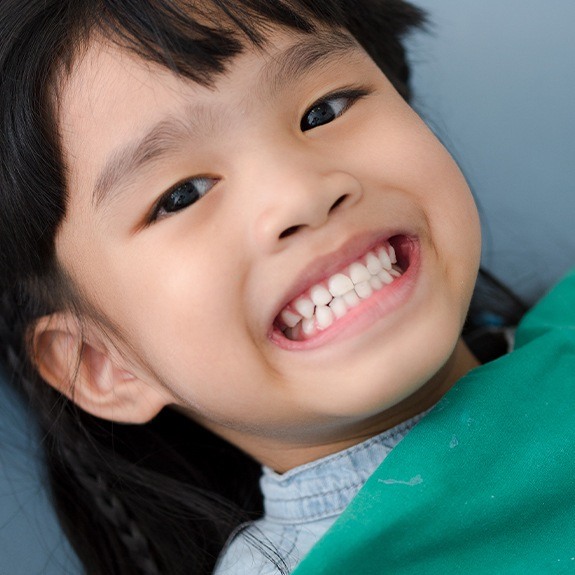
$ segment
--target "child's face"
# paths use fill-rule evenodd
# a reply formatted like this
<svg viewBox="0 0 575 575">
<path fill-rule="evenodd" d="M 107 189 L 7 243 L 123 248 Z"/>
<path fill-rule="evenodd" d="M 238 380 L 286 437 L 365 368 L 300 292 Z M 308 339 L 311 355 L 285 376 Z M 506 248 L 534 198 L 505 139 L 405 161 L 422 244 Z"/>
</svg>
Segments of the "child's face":
<svg viewBox="0 0 575 575">
<path fill-rule="evenodd" d="M 265 52 L 249 51 L 235 59 L 213 89 L 202 87 L 106 44 L 96 44 L 80 59 L 61 96 L 60 123 L 69 179 L 69 209 L 57 239 L 58 255 L 65 269 L 99 309 L 122 330 L 124 342 L 118 343 L 134 375 L 163 394 L 173 404 L 263 460 L 282 463 L 267 452 L 279 446 L 341 445 L 389 426 L 391 413 L 407 418 L 425 405 L 417 390 L 427 397 L 440 396 L 468 367 L 458 339 L 476 277 L 480 248 L 478 217 L 468 188 L 453 160 L 371 60 L 351 41 L 335 43 L 329 35 L 307 36 L 275 32 Z M 349 266 L 390 241 L 396 247 L 403 275 L 392 282 L 363 299 L 347 296 L 348 303 L 360 303 L 323 330 L 307 321 L 305 336 L 299 326 L 283 335 L 282 309 L 312 288 L 341 271 L 349 277 Z M 182 184 L 175 192 L 165 195 L 175 184 Z"/>
</svg>

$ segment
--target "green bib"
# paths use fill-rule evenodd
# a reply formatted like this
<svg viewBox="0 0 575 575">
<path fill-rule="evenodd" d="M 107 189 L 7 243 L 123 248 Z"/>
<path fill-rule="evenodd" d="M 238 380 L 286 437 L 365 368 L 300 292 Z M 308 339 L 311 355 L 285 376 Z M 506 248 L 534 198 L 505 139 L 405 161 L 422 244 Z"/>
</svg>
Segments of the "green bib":
<svg viewBox="0 0 575 575">
<path fill-rule="evenodd" d="M 553 289 L 523 320 L 517 332 L 516 350 L 505 357 L 475 369 L 462 379 L 387 457 L 329 531 L 318 542 L 295 571 L 294 575 L 348 574 L 367 575 L 530 574 L 575 573 L 575 270 Z"/>
</svg>

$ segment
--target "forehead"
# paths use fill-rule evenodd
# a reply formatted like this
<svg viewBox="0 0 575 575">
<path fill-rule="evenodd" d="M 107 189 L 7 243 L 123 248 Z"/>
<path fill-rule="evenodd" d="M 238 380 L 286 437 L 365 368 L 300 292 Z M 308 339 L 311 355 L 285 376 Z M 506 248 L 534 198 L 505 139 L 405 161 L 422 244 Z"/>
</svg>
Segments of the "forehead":
<svg viewBox="0 0 575 575">
<path fill-rule="evenodd" d="M 78 54 L 70 68 L 71 72 L 63 77 L 63 88 L 58 92 L 72 98 L 64 98 L 65 105 L 70 105 L 75 97 L 95 99 L 105 90 L 121 90 L 126 83 L 144 84 L 150 86 L 155 79 L 162 83 L 166 82 L 199 88 L 216 89 L 223 84 L 228 88 L 230 83 L 225 81 L 233 76 L 233 70 L 243 64 L 242 76 L 250 68 L 259 75 L 259 85 L 274 88 L 282 87 L 282 83 L 310 68 L 323 59 L 347 58 L 361 49 L 350 33 L 342 29 L 318 26 L 312 34 L 277 27 L 269 30 L 260 44 L 256 45 L 246 41 L 239 52 L 230 56 L 220 70 L 208 70 L 200 79 L 191 80 L 188 71 L 160 65 L 156 62 L 136 54 L 133 50 L 107 40 L 96 33 L 85 49 Z"/>
</svg>

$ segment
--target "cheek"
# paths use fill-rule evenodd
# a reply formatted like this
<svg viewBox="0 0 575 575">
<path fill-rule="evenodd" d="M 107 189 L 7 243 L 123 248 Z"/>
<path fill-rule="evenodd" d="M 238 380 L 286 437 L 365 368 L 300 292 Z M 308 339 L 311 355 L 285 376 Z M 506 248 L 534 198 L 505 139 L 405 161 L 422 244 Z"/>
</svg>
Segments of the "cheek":
<svg viewBox="0 0 575 575">
<path fill-rule="evenodd" d="M 153 385 L 168 386 L 173 392 L 174 402 L 193 406 L 204 413 L 217 408 L 224 396 L 237 406 L 246 401 L 243 395 L 259 396 L 252 389 L 267 376 L 254 339 L 254 326 L 246 316 L 246 277 L 249 267 L 232 236 L 226 236 L 213 229 L 198 230 L 183 213 L 170 222 L 159 224 L 157 230 L 146 230 L 134 239 L 99 233 L 87 222 L 83 222 L 81 212 L 75 211 L 61 231 L 59 242 L 59 258 L 91 303 L 116 325 L 126 343 L 121 347 L 139 375 Z"/>
<path fill-rule="evenodd" d="M 114 285 L 106 300 L 117 298 L 117 303 L 113 304 L 127 325 L 134 322 L 147 331 L 157 330 L 162 333 L 175 335 L 178 346 L 186 342 L 190 345 L 196 343 L 198 347 L 206 348 L 214 332 L 227 333 L 221 326 L 227 326 L 232 331 L 235 324 L 233 319 L 239 304 L 240 295 L 233 282 L 233 273 L 228 277 L 220 272 L 226 265 L 216 265 L 172 252 L 169 256 L 150 264 L 149 251 L 140 263 L 136 255 L 128 265 L 122 265 L 116 269 Z"/>
<path fill-rule="evenodd" d="M 196 359 L 215 354 L 218 340 L 231 341 L 238 338 L 238 312 L 241 308 L 241 291 L 238 282 L 240 274 L 233 261 L 223 261 L 222 254 L 201 250 L 196 238 L 183 237 L 177 242 L 170 242 L 170 249 L 162 249 L 162 241 L 134 242 L 130 249 L 119 251 L 101 243 L 90 259 L 90 265 L 76 269 L 75 273 L 89 298 L 121 331 L 136 349 L 145 351 L 145 355 L 164 365 L 169 364 L 177 358 L 182 363 L 182 355 L 188 364 L 204 364 Z"/>
<path fill-rule="evenodd" d="M 465 316 L 475 282 L 481 253 L 481 235 L 477 209 L 467 182 L 452 157 L 417 115 L 404 102 L 398 102 L 391 116 L 392 120 L 387 130 L 389 139 L 380 144 L 381 151 L 380 170 L 384 184 L 404 195 L 414 205 L 418 206 L 426 221 L 431 248 L 434 252 L 433 263 L 438 269 L 434 270 L 454 302 L 459 304 L 459 312 Z M 376 140 L 372 138 L 370 145 L 376 147 Z"/>
<path fill-rule="evenodd" d="M 257 397 L 257 382 L 269 379 L 246 314 L 241 283 L 241 270 L 219 259 L 216 266 L 211 261 L 197 262 L 192 266 L 177 259 L 171 263 L 165 262 L 140 283 L 144 295 L 137 311 L 127 309 L 120 312 L 125 324 L 130 326 L 131 340 L 152 371 L 152 376 L 173 390 L 176 402 L 188 406 L 216 420 L 223 416 L 231 416 L 249 398 Z M 214 410 L 224 412 L 217 415 Z"/>
<path fill-rule="evenodd" d="M 398 185 L 412 197 L 424 211 L 433 241 L 439 251 L 444 251 L 444 257 L 453 259 L 454 274 L 461 271 L 475 275 L 479 262 L 481 238 L 478 212 L 469 187 L 457 164 L 445 148 L 419 117 L 405 105 L 398 113 L 394 131 L 394 147 L 388 153 L 392 170 L 396 170 Z"/>
<path fill-rule="evenodd" d="M 347 148 L 346 156 L 365 182 L 383 194 L 398 193 L 422 210 L 434 242 L 438 244 L 438 249 L 445 250 L 446 254 L 464 262 L 464 267 L 473 270 L 478 264 L 480 248 L 480 234 L 479 219 L 475 203 L 466 181 L 452 157 L 419 117 L 403 100 L 396 98 L 379 124 L 375 122 L 362 128 L 363 136 Z"/>
</svg>

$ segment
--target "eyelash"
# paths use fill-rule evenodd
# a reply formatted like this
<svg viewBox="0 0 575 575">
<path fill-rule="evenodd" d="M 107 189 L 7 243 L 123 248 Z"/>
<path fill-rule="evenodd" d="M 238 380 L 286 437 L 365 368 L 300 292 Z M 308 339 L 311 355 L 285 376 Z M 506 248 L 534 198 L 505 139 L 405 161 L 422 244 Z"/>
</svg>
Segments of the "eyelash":
<svg viewBox="0 0 575 575">
<path fill-rule="evenodd" d="M 177 184 L 164 193 L 155 205 L 149 218 L 149 223 L 152 223 L 182 209 L 191 205 L 205 196 L 217 182 L 217 178 L 206 176 L 199 176 L 188 179 Z M 178 209 L 179 206 L 188 199 L 190 194 L 194 194 L 196 196 L 191 203 L 184 205 Z M 170 200 L 173 200 L 175 209 L 166 209 Z"/>
<path fill-rule="evenodd" d="M 360 99 L 370 94 L 371 90 L 364 88 L 348 88 L 325 96 L 318 100 L 306 110 L 300 122 L 300 131 L 305 132 L 329 123 L 343 115 Z M 178 183 L 163 194 L 153 208 L 148 220 L 149 225 L 158 220 L 193 204 L 205 196 L 219 180 L 208 176 L 198 176 Z M 321 110 L 322 106 L 335 102 L 337 100 L 345 100 L 339 110 L 331 110 L 331 114 L 325 110 Z M 305 123 L 314 112 L 319 115 L 312 121 L 306 127 Z M 183 205 L 189 198 L 190 194 L 196 195 L 188 205 Z M 173 200 L 173 209 L 166 209 L 170 200 Z M 207 189 L 193 189 L 199 184 Z"/>
<path fill-rule="evenodd" d="M 347 89 L 338 91 L 323 97 L 317 101 L 306 110 L 300 122 L 300 129 L 304 132 L 329 123 L 343 115 L 346 112 L 360 99 L 370 94 L 371 90 L 364 88 L 349 88 Z M 335 112 L 332 117 L 326 118 L 326 114 L 318 110 L 324 105 L 336 100 L 347 100 L 339 111 Z M 304 123 L 315 110 L 323 116 L 319 118 L 319 123 L 310 124 L 308 127 L 304 126 Z"/>
</svg>

